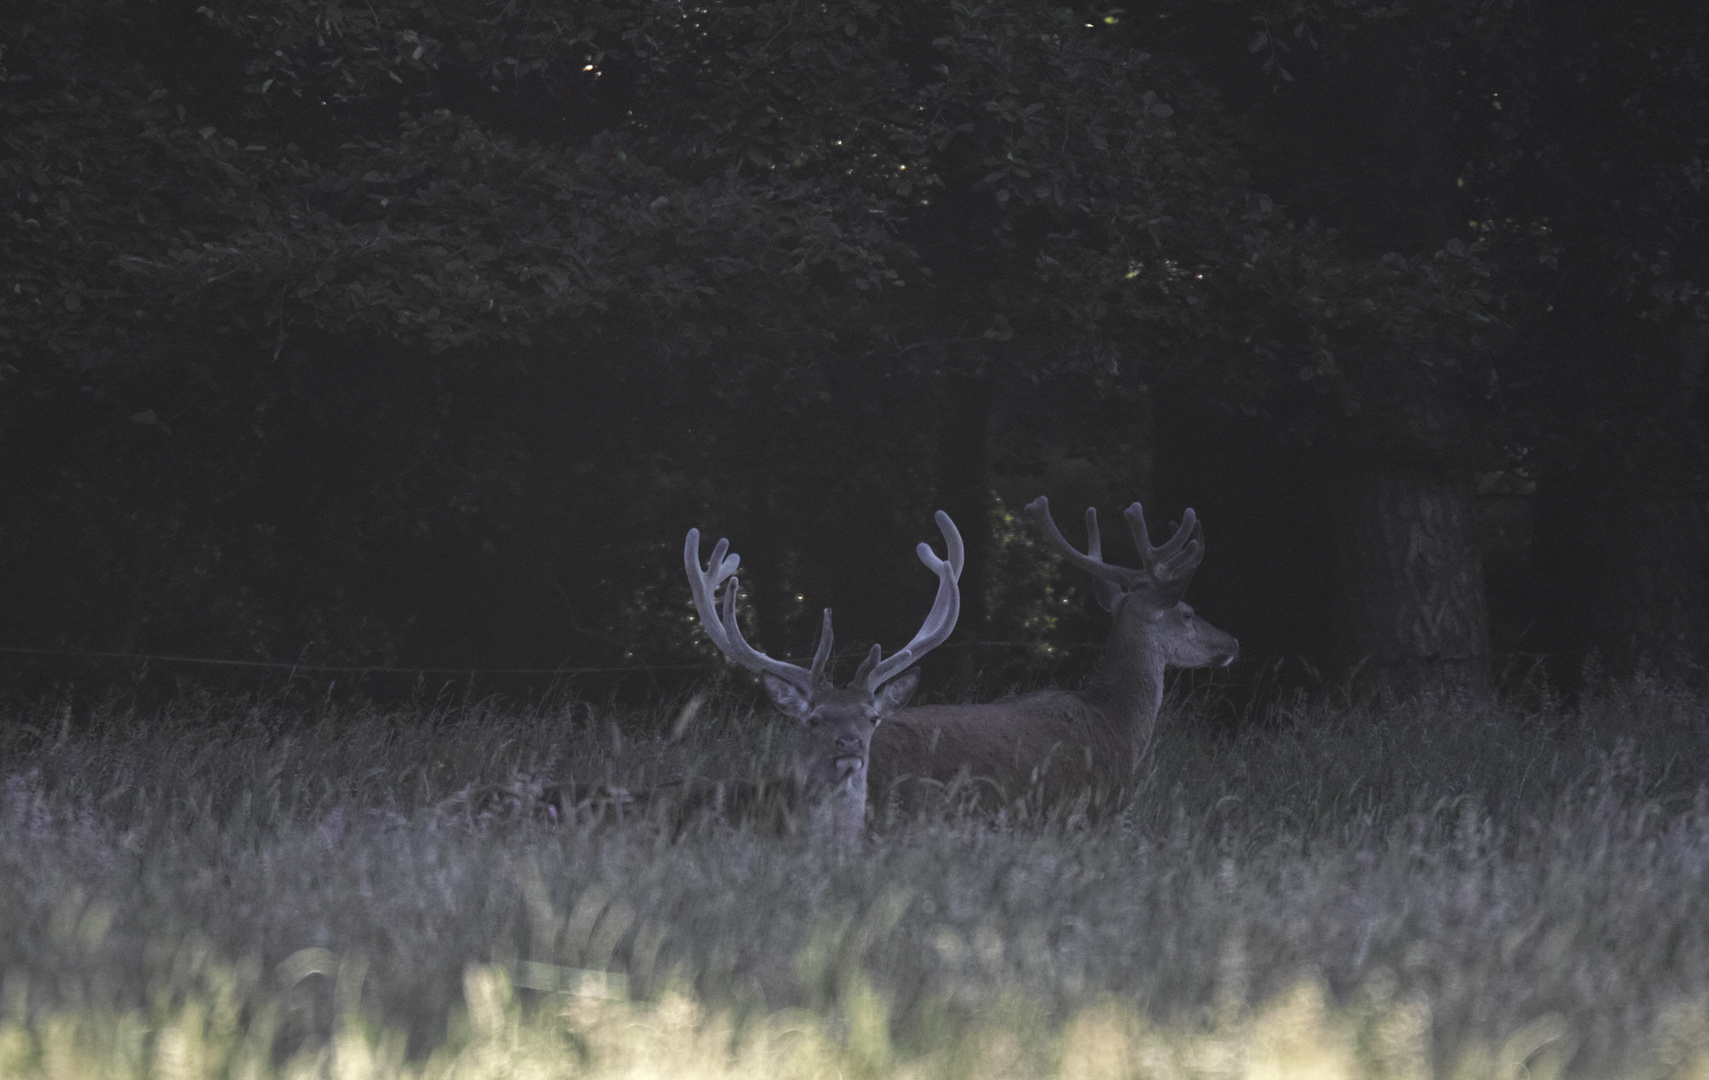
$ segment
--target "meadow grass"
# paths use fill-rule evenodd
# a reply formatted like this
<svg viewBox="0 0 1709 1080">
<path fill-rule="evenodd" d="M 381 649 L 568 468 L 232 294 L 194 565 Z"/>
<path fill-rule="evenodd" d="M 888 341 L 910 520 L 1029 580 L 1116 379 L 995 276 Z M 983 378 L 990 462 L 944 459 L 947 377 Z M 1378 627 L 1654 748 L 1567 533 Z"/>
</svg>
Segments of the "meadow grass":
<svg viewBox="0 0 1709 1080">
<path fill-rule="evenodd" d="M 574 704 L 528 709 L 465 702 L 393 709 L 296 700 L 189 696 L 164 710 L 39 704 L 6 716 L 0 748 L 0 1076 L 774 1075 L 915 1076 L 1709 1076 L 1709 700 L 1642 680 L 1563 704 L 1544 696 L 1523 707 L 1452 696 L 1408 705 L 1287 703 L 1229 736 L 1213 692 L 1174 695 L 1137 794 L 1120 812 L 1016 811 L 994 818 L 880 819 L 858 852 L 815 851 L 806 840 L 708 824 L 675 838 L 648 824 L 472 824 L 437 807 L 460 788 L 527 775 L 639 786 L 684 775 L 764 776 L 784 743 L 775 721 L 736 701 L 694 698 L 628 711 Z"/>
</svg>

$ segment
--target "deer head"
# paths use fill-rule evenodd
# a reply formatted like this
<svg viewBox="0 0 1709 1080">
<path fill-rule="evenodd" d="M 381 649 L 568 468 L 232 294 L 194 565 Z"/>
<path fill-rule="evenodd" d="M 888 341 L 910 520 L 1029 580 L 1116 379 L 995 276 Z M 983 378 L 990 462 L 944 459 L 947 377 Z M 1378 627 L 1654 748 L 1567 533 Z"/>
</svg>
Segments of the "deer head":
<svg viewBox="0 0 1709 1080">
<path fill-rule="evenodd" d="M 1183 597 L 1204 555 L 1202 529 L 1193 510 L 1188 508 L 1171 538 L 1159 547 L 1151 543 L 1141 503 L 1135 501 L 1124 513 L 1142 562 L 1138 570 L 1104 562 L 1095 507 L 1086 510 L 1087 552 L 1081 553 L 1064 538 L 1051 516 L 1047 499 L 1041 496 L 1025 508 L 1065 560 L 1093 575 L 1095 594 L 1101 606 L 1115 617 L 1117 630 L 1112 636 L 1112 645 L 1124 639 L 1145 651 L 1146 658 L 1159 667 L 1227 666 L 1238 656 L 1238 640 L 1199 618 Z"/>
<path fill-rule="evenodd" d="M 926 542 L 917 545 L 918 558 L 940 579 L 936 599 L 920 630 L 908 644 L 886 659 L 879 644 L 873 645 L 848 686 L 836 687 L 827 675 L 833 640 L 831 609 L 826 608 L 810 668 L 775 660 L 753 648 L 742 636 L 737 617 L 739 556 L 728 552 L 728 540 L 718 540 L 706 565 L 700 562 L 699 531 L 690 528 L 685 541 L 684 562 L 703 629 L 720 651 L 737 664 L 761 675 L 768 695 L 779 708 L 800 720 L 806 740 L 794 768 L 810 800 L 821 801 L 833 795 L 838 801 L 833 828 L 840 835 L 857 834 L 864 819 L 868 763 L 872 735 L 884 718 L 905 704 L 919 682 L 918 660 L 949 637 L 959 616 L 959 577 L 965 560 L 962 539 L 948 515 L 939 510 L 935 519 L 945 540 L 947 559 L 940 559 Z"/>
</svg>

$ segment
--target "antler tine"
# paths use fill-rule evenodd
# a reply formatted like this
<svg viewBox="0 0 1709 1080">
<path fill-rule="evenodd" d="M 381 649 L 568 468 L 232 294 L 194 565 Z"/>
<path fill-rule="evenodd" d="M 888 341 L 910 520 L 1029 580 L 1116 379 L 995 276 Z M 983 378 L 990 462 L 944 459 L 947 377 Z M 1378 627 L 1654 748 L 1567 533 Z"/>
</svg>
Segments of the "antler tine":
<svg viewBox="0 0 1709 1080">
<path fill-rule="evenodd" d="M 1089 506 L 1086 511 L 1085 519 L 1088 542 L 1087 557 L 1095 561 L 1103 562 L 1101 550 L 1101 534 L 1098 526 L 1096 506 Z"/>
<path fill-rule="evenodd" d="M 1055 523 L 1050 511 L 1047 497 L 1041 496 L 1025 506 L 1026 510 L 1060 554 L 1072 564 L 1124 590 L 1133 587 L 1139 577 L 1133 570 L 1104 563 L 1101 554 L 1101 539 L 1097 530 L 1095 508 L 1087 510 L 1089 553 L 1082 553 L 1066 540 Z"/>
<path fill-rule="evenodd" d="M 705 631 L 714 644 L 731 660 L 755 672 L 774 675 L 810 693 L 822 675 L 824 667 L 830 656 L 832 638 L 830 609 L 826 609 L 812 670 L 769 658 L 752 648 L 741 635 L 735 612 L 739 581 L 734 577 L 740 565 L 740 555 L 728 554 L 728 539 L 719 539 L 712 552 L 710 562 L 704 566 L 700 565 L 699 532 L 691 527 L 685 541 L 684 560 L 695 604 Z M 718 591 L 728 581 L 724 592 L 720 611 Z"/>
<path fill-rule="evenodd" d="M 810 673 L 815 684 L 825 681 L 825 670 L 832 653 L 834 635 L 832 625 L 832 609 L 828 607 L 824 609 L 822 625 Z"/>
<path fill-rule="evenodd" d="M 941 510 L 935 513 L 935 520 L 945 540 L 947 559 L 939 559 L 928 543 L 921 542 L 916 549 L 918 557 L 939 579 L 939 587 L 932 607 L 921 628 L 907 645 L 887 659 L 881 660 L 881 650 L 876 644 L 857 674 L 856 683 L 874 694 L 881 686 L 907 669 L 950 636 L 958 620 L 960 607 L 959 578 L 965 559 L 965 549 L 959 532 L 949 516 Z"/>
<path fill-rule="evenodd" d="M 1203 557 L 1202 533 L 1194 511 L 1190 508 L 1184 511 L 1182 520 L 1169 540 L 1159 547 L 1153 547 L 1150 542 L 1142 505 L 1136 501 L 1123 513 L 1127 519 L 1143 564 L 1153 580 L 1161 583 L 1191 574 Z"/>
<path fill-rule="evenodd" d="M 716 595 L 721 584 L 736 573 L 740 563 L 740 555 L 727 554 L 729 545 L 727 538 L 721 538 L 714 547 L 710 562 L 703 568 L 700 563 L 699 532 L 697 528 L 691 528 L 686 535 L 684 560 L 693 598 L 704 630 L 716 646 L 726 655 L 730 654 L 729 644 L 720 619 Z"/>
<path fill-rule="evenodd" d="M 1151 545 L 1142 505 L 1136 501 L 1124 513 L 1145 566 L 1149 569 L 1158 563 L 1171 558 L 1180 551 L 1196 528 L 1196 515 L 1190 507 L 1184 513 L 1183 518 L 1172 537 L 1158 548 Z"/>
<path fill-rule="evenodd" d="M 852 685 L 859 686 L 868 685 L 867 680 L 882 658 L 882 647 L 875 643 L 863 659 L 856 672 Z M 878 684 L 872 684 L 875 690 Z"/>
<path fill-rule="evenodd" d="M 1181 548 L 1160 561 L 1152 573 L 1159 582 L 1184 581 L 1189 580 L 1202 561 L 1205 549 L 1202 525 L 1195 520 L 1189 510 L 1180 530 L 1188 535 Z"/>
<path fill-rule="evenodd" d="M 963 540 L 953 521 L 946 512 L 940 510 L 935 512 L 934 519 L 946 541 L 946 556 L 957 584 L 965 566 L 965 550 Z M 928 567 L 936 570 L 932 560 L 936 557 L 927 543 L 921 542 L 916 549 L 917 554 Z"/>
<path fill-rule="evenodd" d="M 816 683 L 815 672 L 789 663 L 773 659 L 753 648 L 742 635 L 737 618 L 737 603 L 740 591 L 739 579 L 733 579 L 723 597 L 721 616 L 722 628 L 728 645 L 722 651 L 740 665 L 756 673 L 772 675 L 792 684 L 809 696 L 813 693 Z M 822 638 L 818 652 L 829 655 Z M 829 613 L 827 609 L 825 625 L 828 630 Z"/>
</svg>

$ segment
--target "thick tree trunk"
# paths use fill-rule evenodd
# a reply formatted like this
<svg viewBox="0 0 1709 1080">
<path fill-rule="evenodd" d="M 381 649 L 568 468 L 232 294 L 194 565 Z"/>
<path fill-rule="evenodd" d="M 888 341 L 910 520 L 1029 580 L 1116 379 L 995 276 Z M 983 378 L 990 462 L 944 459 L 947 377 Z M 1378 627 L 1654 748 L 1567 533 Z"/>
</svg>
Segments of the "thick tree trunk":
<svg viewBox="0 0 1709 1080">
<path fill-rule="evenodd" d="M 938 442 L 938 492 L 940 507 L 953 518 L 965 542 L 966 562 L 960 581 L 961 612 L 956 636 L 963 647 L 947 651 L 955 663 L 955 679 L 964 686 L 977 678 L 982 658 L 975 644 L 985 638 L 989 615 L 987 600 L 991 549 L 991 497 L 990 458 L 992 393 L 989 379 L 952 373 L 945 376 L 944 404 Z"/>
<path fill-rule="evenodd" d="M 1470 481 L 1436 469 L 1350 469 L 1337 501 L 1337 527 L 1351 660 L 1361 666 L 1361 681 L 1404 697 L 1434 686 L 1481 689 L 1489 685 L 1490 649 L 1482 572 L 1476 540 L 1474 492 Z"/>
</svg>

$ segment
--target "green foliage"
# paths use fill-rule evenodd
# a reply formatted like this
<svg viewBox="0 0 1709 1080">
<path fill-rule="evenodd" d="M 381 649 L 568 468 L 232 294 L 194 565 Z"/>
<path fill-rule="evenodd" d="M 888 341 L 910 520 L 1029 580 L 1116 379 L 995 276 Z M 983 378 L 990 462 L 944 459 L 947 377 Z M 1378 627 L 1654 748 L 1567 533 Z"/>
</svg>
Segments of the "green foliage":
<svg viewBox="0 0 1709 1080">
<path fill-rule="evenodd" d="M 794 310 L 802 270 L 833 262 L 858 275 L 870 260 L 845 240 L 824 203 L 767 180 L 687 180 L 642 163 L 619 133 L 581 146 L 526 144 L 439 107 L 331 143 L 279 138 L 292 127 L 262 102 L 234 121 L 231 133 L 187 110 L 180 92 L 136 70 L 84 85 L 75 50 L 84 44 L 75 6 L 46 27 L 35 27 L 12 62 L 24 61 L 33 95 L 8 105 L 11 157 L 0 176 L 13 202 L 15 276 L 0 301 L 12 356 L 43 349 L 77 362 L 122 351 L 130 364 L 193 347 L 243 353 L 273 347 L 308 329 L 356 340 L 392 338 L 429 349 L 529 342 L 539 335 L 582 344 L 678 323 L 684 337 L 720 335 L 729 321 Z M 717 297 L 743 299 L 740 313 L 703 311 Z"/>
<path fill-rule="evenodd" d="M 306 327 L 359 340 L 385 336 L 435 349 L 499 342 L 708 339 L 760 328 L 802 345 L 840 322 L 825 301 L 906 283 L 873 329 L 894 347 L 926 338 L 1003 343 L 1036 375 L 1052 364 L 1021 346 L 1056 342 L 1052 353 L 1106 368 L 1126 351 L 1152 376 L 1189 373 L 1250 403 L 1297 377 L 1343 397 L 1372 381 L 1342 378 L 1337 355 L 1379 353 L 1453 352 L 1452 325 L 1481 319 L 1475 261 L 1366 264 L 1287 225 L 1248 184 L 1213 97 L 1171 65 L 1088 34 L 1067 9 L 955 6 L 946 19 L 874 4 L 827 5 L 806 13 L 778 4 L 514 12 L 493 22 L 480 8 L 396 4 L 360 13 L 303 4 L 199 13 L 247 62 L 219 117 L 187 108 L 194 96 L 139 67 L 85 81 L 80 66 L 111 47 L 92 28 L 105 8 L 73 5 L 30 29 L 9 60 L 30 92 L 8 106 L 15 159 L 6 170 L 21 242 L 18 280 L 4 301 L 12 345 L 83 357 L 106 349 L 275 348 Z M 561 90 L 565 104 L 531 101 L 534 111 L 598 104 L 598 76 L 624 80 L 621 112 L 585 120 L 581 137 L 516 139 L 456 90 L 457 71 L 532 95 Z M 1237 353 L 1218 364 L 1194 354 L 1167 365 L 1149 355 L 1198 343 Z"/>
<path fill-rule="evenodd" d="M 1468 373 L 1488 380 L 1481 391 L 1469 377 L 1461 391 L 1498 404 L 1478 417 L 1512 440 L 1543 452 L 1532 468 L 1600 472 L 1599 484 L 1702 496 L 1701 439 L 1683 414 L 1701 395 L 1697 361 L 1682 359 L 1679 336 L 1709 321 L 1701 237 L 1706 210 L 1702 168 L 1709 141 L 1702 56 L 1709 24 L 1702 9 L 1650 4 L 1614 11 L 1601 4 L 1484 0 L 1414 6 L 1349 0 L 1260 0 L 1249 3 L 1164 5 L 1165 22 L 1121 21 L 1199 60 L 1232 109 L 1249 115 L 1258 147 L 1249 159 L 1277 199 L 1340 230 L 1347 244 L 1364 251 L 1393 248 L 1414 259 L 1457 242 L 1474 245 L 1490 276 L 1478 312 L 1496 321 L 1478 333 L 1499 355 Z M 1249 64 L 1232 59 L 1243 42 L 1255 57 Z"/>
<path fill-rule="evenodd" d="M 1127 443 L 1125 407 L 1158 386 L 1208 409 L 1262 419 L 1264 431 L 1413 458 L 1489 461 L 1520 433 L 1562 432 L 1621 387 L 1563 378 L 1564 403 L 1539 393 L 1518 420 L 1502 392 L 1550 385 L 1549 363 L 1492 368 L 1492 354 L 1551 288 L 1534 274 L 1567 249 L 1548 212 L 1525 201 L 1527 179 L 1584 149 L 1506 110 L 1454 127 L 1479 228 L 1436 229 L 1417 242 L 1318 224 L 1324 201 L 1286 178 L 1298 125 L 1267 134 L 1256 97 L 1213 86 L 1203 56 L 1150 20 L 1025 3 L 765 2 L 493 5 L 472 0 L 186 4 L 73 0 L 0 12 L 0 262 L 0 448 L 16 485 L 0 495 L 0 602 L 32 628 L 28 641 L 250 656 L 525 664 L 678 656 L 685 643 L 655 555 L 703 514 L 851 536 L 850 506 L 886 541 L 930 517 L 942 377 L 989 377 L 1022 413 L 1067 385 L 1093 402 L 1028 421 L 1065 427 L 1106 416 L 1086 442 Z M 1647 319 L 1696 312 L 1697 128 L 1664 104 L 1695 77 L 1688 47 L 1654 20 L 1622 31 L 1623 70 L 1642 90 L 1612 116 L 1644 180 L 1636 209 L 1603 217 L 1572 264 L 1622 267 L 1615 291 Z M 1452 5 L 1441 14 L 1331 0 L 1196 8 L 1242 20 L 1233 57 L 1320 49 L 1336 64 L 1392 55 L 1371 34 L 1442 30 L 1483 48 L 1481 94 L 1542 48 L 1534 9 L 1514 3 Z M 788 532 L 763 609 L 787 622 L 828 544 Z M 1640 418 L 1675 371 L 1655 368 L 1621 415 Z M 1697 460 L 1657 435 L 1644 460 Z M 866 620 L 875 633 L 904 623 L 899 601 Z M 1430 71 L 1462 70 L 1463 53 L 1429 52 Z M 1666 61 L 1649 81 L 1640 58 L 1649 42 Z M 1395 90 L 1412 63 L 1375 64 Z M 1654 433 L 1632 422 L 1618 453 Z"/>
</svg>

